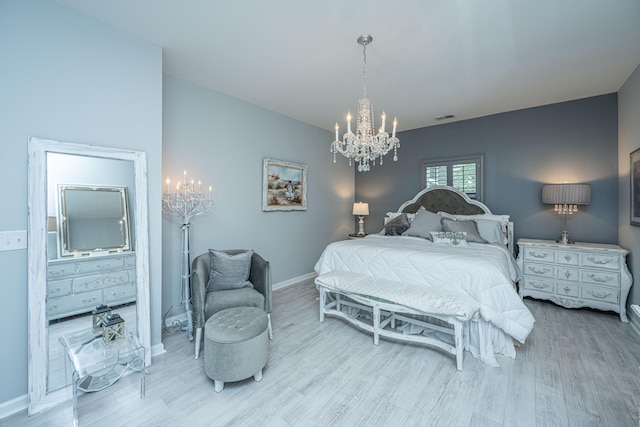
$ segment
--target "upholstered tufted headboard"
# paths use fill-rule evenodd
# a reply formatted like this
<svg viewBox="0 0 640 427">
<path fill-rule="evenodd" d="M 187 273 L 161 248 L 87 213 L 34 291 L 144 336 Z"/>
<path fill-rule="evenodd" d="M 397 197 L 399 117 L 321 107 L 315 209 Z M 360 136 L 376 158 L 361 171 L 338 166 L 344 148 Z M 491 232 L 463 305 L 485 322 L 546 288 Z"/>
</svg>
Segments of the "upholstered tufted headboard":
<svg viewBox="0 0 640 427">
<path fill-rule="evenodd" d="M 446 186 L 438 186 L 422 190 L 412 199 L 402 204 L 397 212 L 411 213 L 415 213 L 422 207 L 434 213 L 445 212 L 455 215 L 469 215 L 492 214 L 491 210 L 484 204 L 478 201 L 470 199 L 466 194 L 452 187 Z M 513 240 L 513 222 L 509 222 L 505 231 L 508 242 L 508 246 L 512 253 L 514 249 Z"/>
<path fill-rule="evenodd" d="M 400 211 L 407 213 L 415 213 L 423 206 L 428 210 L 435 213 L 443 211 L 451 214 L 462 215 L 467 215 L 491 213 L 488 207 L 479 202 L 471 200 L 464 194 L 452 187 L 432 187 L 431 189 L 423 190 L 412 200 L 402 205 Z"/>
</svg>

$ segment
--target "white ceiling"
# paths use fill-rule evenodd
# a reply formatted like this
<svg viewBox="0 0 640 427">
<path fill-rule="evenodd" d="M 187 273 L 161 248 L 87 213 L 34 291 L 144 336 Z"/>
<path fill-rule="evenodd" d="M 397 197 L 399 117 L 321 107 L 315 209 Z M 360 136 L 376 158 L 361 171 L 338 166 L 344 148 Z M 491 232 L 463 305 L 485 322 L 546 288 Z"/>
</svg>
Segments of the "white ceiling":
<svg viewBox="0 0 640 427">
<path fill-rule="evenodd" d="M 614 92 L 618 90 L 640 62 L 640 0 L 398 0 L 394 1 L 360 0 L 183 0 L 112 0 L 106 1 L 56 0 L 63 4 L 163 47 L 163 68 L 166 73 L 330 131 L 337 120 L 344 131 L 346 110 L 354 111 L 362 92 L 362 47 L 355 41 L 360 34 L 369 33 L 374 39 L 367 49 L 367 96 L 372 99 L 377 120 L 383 108 L 389 117 L 398 116 L 400 131 L 436 124 L 435 117 L 453 113 L 458 120 Z"/>
</svg>

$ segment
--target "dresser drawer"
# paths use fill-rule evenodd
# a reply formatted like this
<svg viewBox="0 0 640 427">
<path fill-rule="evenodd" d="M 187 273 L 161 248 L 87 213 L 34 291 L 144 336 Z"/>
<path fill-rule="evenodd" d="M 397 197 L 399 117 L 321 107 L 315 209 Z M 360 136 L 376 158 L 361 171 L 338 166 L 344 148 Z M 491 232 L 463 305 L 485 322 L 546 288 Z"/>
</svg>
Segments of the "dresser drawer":
<svg viewBox="0 0 640 427">
<path fill-rule="evenodd" d="M 524 256 L 525 260 L 528 260 L 550 262 L 552 263 L 555 262 L 555 252 L 549 249 L 541 248 L 526 247 L 524 250 Z"/>
<path fill-rule="evenodd" d="M 619 288 L 620 278 L 619 273 L 615 272 L 602 271 L 592 270 L 582 270 L 581 273 L 581 281 L 584 283 L 610 286 L 614 287 Z"/>
<path fill-rule="evenodd" d="M 563 266 L 557 266 L 557 278 L 561 280 L 572 281 L 576 282 L 580 280 L 580 273 L 578 268 L 571 268 Z"/>
<path fill-rule="evenodd" d="M 124 267 L 124 258 L 120 257 L 115 258 L 106 256 L 94 260 L 86 261 L 78 263 L 78 273 L 88 273 L 96 271 L 102 271 L 114 269 L 120 269 Z"/>
<path fill-rule="evenodd" d="M 565 251 L 558 251 L 557 254 L 557 264 L 567 265 L 580 266 L 580 254 L 575 252 Z"/>
<path fill-rule="evenodd" d="M 617 304 L 619 301 L 619 290 L 612 288 L 597 287 L 591 286 L 583 286 L 581 289 L 581 297 L 585 299 L 608 302 Z"/>
<path fill-rule="evenodd" d="M 136 295 L 136 286 L 133 284 L 126 284 L 128 285 L 119 286 L 103 290 L 104 292 L 105 302 L 108 304 L 119 303 L 131 301 L 135 299 Z"/>
<path fill-rule="evenodd" d="M 62 314 L 68 315 L 70 313 L 84 311 L 91 311 L 91 309 L 102 303 L 102 291 L 94 291 L 91 292 L 75 295 L 66 296 L 65 298 L 56 298 L 52 299 L 47 302 L 47 307 L 49 318 L 55 318 L 57 315 Z"/>
<path fill-rule="evenodd" d="M 77 267 L 75 263 L 58 264 L 50 263 L 47 269 L 47 273 L 48 279 L 55 279 L 70 276 L 75 274 Z"/>
<path fill-rule="evenodd" d="M 526 275 L 535 275 L 535 276 L 551 278 L 552 279 L 556 277 L 556 268 L 552 265 L 542 264 L 530 262 L 524 262 L 524 269 L 523 274 Z"/>
<path fill-rule="evenodd" d="M 589 254 L 582 254 L 582 265 L 585 267 L 593 267 L 607 269 L 616 271 L 620 269 L 620 262 L 619 264 L 620 257 L 615 255 Z"/>
<path fill-rule="evenodd" d="M 67 279 L 65 280 L 50 281 L 47 285 L 47 295 L 49 298 L 53 298 L 72 294 L 72 279 Z"/>
<path fill-rule="evenodd" d="M 556 285 L 556 294 L 563 296 L 578 297 L 580 292 L 580 286 L 576 283 L 568 283 L 558 282 Z"/>
<path fill-rule="evenodd" d="M 525 277 L 524 282 L 524 287 L 527 289 L 543 292 L 546 292 L 552 294 L 555 292 L 555 282 L 551 281 L 533 278 L 529 277 Z"/>
<path fill-rule="evenodd" d="M 85 292 L 97 289 L 101 289 L 126 284 L 130 281 L 128 271 L 123 270 L 104 274 L 98 274 L 84 277 L 76 278 L 73 285 L 73 290 L 78 293 Z"/>
</svg>

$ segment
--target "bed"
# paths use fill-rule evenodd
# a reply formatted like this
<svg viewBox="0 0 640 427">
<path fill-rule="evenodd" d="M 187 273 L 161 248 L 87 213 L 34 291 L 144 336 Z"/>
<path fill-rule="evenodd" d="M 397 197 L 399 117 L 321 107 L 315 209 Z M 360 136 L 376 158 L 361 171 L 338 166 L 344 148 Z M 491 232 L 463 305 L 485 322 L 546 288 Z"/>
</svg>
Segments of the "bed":
<svg viewBox="0 0 640 427">
<path fill-rule="evenodd" d="M 518 295 L 515 285 L 521 275 L 513 256 L 513 224 L 507 215 L 493 215 L 488 207 L 451 187 L 441 186 L 423 190 L 396 211 L 387 213 L 383 231 L 361 238 L 335 242 L 326 247 L 315 266 L 318 276 L 315 282 L 320 294 L 320 321 L 326 315 L 339 317 L 373 334 L 376 345 L 380 336 L 422 343 L 440 348 L 456 356 L 456 367 L 461 371 L 463 348 L 490 366 L 499 366 L 495 354 L 516 358 L 514 342 L 524 343 L 533 327 L 535 320 Z"/>
</svg>

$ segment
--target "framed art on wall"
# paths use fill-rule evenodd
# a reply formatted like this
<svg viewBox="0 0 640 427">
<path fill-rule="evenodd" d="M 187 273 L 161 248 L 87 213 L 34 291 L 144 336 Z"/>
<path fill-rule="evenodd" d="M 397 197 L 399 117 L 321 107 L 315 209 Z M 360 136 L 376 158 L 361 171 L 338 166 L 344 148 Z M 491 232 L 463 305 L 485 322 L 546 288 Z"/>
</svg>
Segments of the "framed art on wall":
<svg viewBox="0 0 640 427">
<path fill-rule="evenodd" d="M 307 210 L 307 166 L 283 161 L 265 158 L 263 162 L 263 211 L 282 211 L 303 210 Z"/>
<path fill-rule="evenodd" d="M 630 189 L 631 197 L 630 205 L 631 211 L 631 225 L 640 226 L 640 148 L 630 153 L 630 169 L 631 185 Z"/>
</svg>

